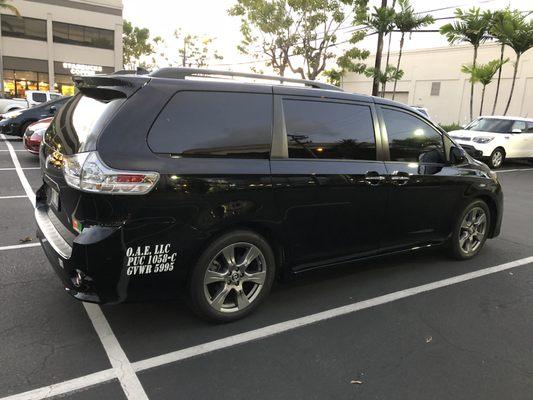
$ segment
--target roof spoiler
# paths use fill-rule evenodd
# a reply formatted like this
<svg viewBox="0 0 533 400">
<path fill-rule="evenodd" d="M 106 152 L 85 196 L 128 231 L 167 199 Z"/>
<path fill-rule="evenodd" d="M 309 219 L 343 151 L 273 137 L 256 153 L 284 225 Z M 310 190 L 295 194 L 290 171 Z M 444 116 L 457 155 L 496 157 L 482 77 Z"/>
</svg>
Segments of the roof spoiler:
<svg viewBox="0 0 533 400">
<path fill-rule="evenodd" d="M 77 76 L 73 77 L 73 81 L 77 89 L 83 94 L 89 97 L 104 101 L 109 101 L 118 98 L 126 98 L 131 96 L 147 82 L 150 80 L 146 77 L 136 76 L 100 75 L 102 76 Z"/>
</svg>

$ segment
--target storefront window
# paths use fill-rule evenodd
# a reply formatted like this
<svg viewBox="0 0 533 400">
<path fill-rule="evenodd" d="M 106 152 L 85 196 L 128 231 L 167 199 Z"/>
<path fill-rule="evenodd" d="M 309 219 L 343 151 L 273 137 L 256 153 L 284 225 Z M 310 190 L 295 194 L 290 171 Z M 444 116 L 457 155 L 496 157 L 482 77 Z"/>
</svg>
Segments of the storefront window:
<svg viewBox="0 0 533 400">
<path fill-rule="evenodd" d="M 49 90 L 48 75 L 47 73 L 28 71 L 4 70 L 4 91 L 6 95 L 18 98 L 24 98 L 26 90 L 38 90 L 47 91 Z"/>
<path fill-rule="evenodd" d="M 69 96 L 74 95 L 75 89 L 71 76 L 67 75 L 56 74 L 55 79 L 54 90 L 59 93 L 65 96 Z"/>
</svg>

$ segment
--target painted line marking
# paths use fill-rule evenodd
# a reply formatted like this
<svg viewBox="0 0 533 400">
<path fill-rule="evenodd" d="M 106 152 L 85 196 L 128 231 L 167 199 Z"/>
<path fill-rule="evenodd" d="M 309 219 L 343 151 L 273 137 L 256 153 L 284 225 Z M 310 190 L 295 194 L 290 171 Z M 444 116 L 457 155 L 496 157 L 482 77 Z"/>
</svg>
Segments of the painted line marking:
<svg viewBox="0 0 533 400">
<path fill-rule="evenodd" d="M 146 359 L 133 363 L 133 367 L 137 372 L 190 358 L 204 354 L 264 338 L 330 319 L 388 303 L 441 288 L 510 269 L 525 265 L 533 262 L 533 256 L 483 269 L 434 282 L 398 291 L 370 299 L 339 307 L 303 317 L 279 323 L 195 346 Z"/>
<path fill-rule="evenodd" d="M 12 167 L 8 167 L 4 168 L 0 168 L 0 171 L 16 171 L 16 168 Z M 23 167 L 20 169 L 25 170 L 38 170 L 41 168 L 39 167 Z"/>
<path fill-rule="evenodd" d="M 54 384 L 18 394 L 12 395 L 4 398 L 1 400 L 39 400 L 57 396 L 80 390 L 106 382 L 111 380 L 116 379 L 115 372 L 112 368 L 107 370 L 101 371 L 88 375 L 66 381 L 56 384 Z"/>
<path fill-rule="evenodd" d="M 154 357 L 132 363 L 133 371 L 139 372 L 190 358 L 215 351 L 235 346 L 265 338 L 337 317 L 342 316 L 410 297 L 445 287 L 501 272 L 533 263 L 533 256 L 445 279 L 406 289 L 328 310 L 307 316 L 287 321 L 202 344 Z M 62 394 L 77 391 L 115 379 L 114 368 L 93 374 L 4 398 L 0 398 L 0 400 L 39 400 L 47 398 L 47 389 L 53 387 Z M 100 308 L 95 304 L 83 303 L 85 305 L 101 312 Z M 86 379 L 87 385 L 80 385 Z M 108 324 L 102 314 L 104 323 Z"/>
<path fill-rule="evenodd" d="M 98 305 L 90 303 L 83 303 L 89 317 L 100 339 L 117 377 L 127 398 L 133 400 L 149 400 L 129 360 L 120 345 L 101 309 Z"/>
<path fill-rule="evenodd" d="M 83 303 L 86 311 L 99 337 L 112 366 L 116 377 L 117 377 L 128 400 L 149 400 L 131 364 L 113 332 L 101 309 L 98 305 L 87 303 Z M 11 156 L 19 178 L 31 203 L 35 208 L 35 196 L 29 183 L 23 171 L 11 144 L 7 142 L 3 133 L 0 137 L 4 140 L 10 151 Z"/>
<path fill-rule="evenodd" d="M 27 243 L 25 244 L 14 245 L 2 246 L 0 247 L 0 251 L 8 250 L 12 250 L 31 247 L 36 247 L 40 246 L 40 243 Z"/>
<path fill-rule="evenodd" d="M 0 196 L 0 200 L 5 199 L 12 199 L 21 198 L 25 198 L 28 196 L 24 195 L 11 195 L 9 196 Z"/>
<path fill-rule="evenodd" d="M 19 152 L 24 152 L 27 150 L 21 149 L 0 149 L 0 152 L 12 152 L 10 151 Z M 9 143 L 10 146 L 12 144 L 6 141 L 6 146 Z M 5 141 L 5 137 L 4 135 L 4 139 Z"/>
<path fill-rule="evenodd" d="M 35 195 L 33 191 L 29 182 L 25 176 L 19 161 L 16 155 L 12 145 L 8 140 L 7 142 L 5 135 L 0 134 L 0 138 L 3 139 L 7 147 L 11 157 L 18 176 L 21 183 L 31 204 L 35 207 Z"/>
<path fill-rule="evenodd" d="M 524 168 L 520 169 L 516 169 L 500 170 L 494 170 L 494 172 L 499 173 L 514 172 L 529 171 L 533 171 L 533 168 Z"/>
</svg>

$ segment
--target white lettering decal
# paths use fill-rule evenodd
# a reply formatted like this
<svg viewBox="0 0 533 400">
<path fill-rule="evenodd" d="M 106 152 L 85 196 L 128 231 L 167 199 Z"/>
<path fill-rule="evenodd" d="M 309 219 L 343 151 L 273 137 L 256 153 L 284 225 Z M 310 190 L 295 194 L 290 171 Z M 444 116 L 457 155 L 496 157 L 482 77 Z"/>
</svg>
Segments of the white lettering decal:
<svg viewBox="0 0 533 400">
<path fill-rule="evenodd" d="M 174 264 L 177 258 L 177 252 L 170 253 L 171 248 L 171 244 L 158 244 L 151 246 L 149 245 L 126 248 L 126 255 L 127 259 L 126 266 L 126 273 L 128 276 L 133 275 L 143 275 L 162 272 L 171 272 L 174 268 Z"/>
</svg>

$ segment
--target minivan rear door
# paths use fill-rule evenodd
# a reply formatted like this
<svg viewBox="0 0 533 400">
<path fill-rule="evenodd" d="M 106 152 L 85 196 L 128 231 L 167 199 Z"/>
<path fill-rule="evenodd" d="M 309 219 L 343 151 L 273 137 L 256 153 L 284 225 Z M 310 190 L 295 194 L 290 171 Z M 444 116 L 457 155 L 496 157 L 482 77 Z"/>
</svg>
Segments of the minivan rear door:
<svg viewBox="0 0 533 400">
<path fill-rule="evenodd" d="M 372 103 L 278 94 L 274 99 L 275 109 L 274 137 L 271 161 L 272 176 L 276 200 L 283 218 L 282 222 L 292 261 L 296 270 L 307 268 L 326 262 L 336 262 L 362 255 L 373 254 L 378 250 L 380 237 L 384 224 L 384 213 L 387 195 L 384 183 L 386 170 L 383 162 L 377 161 L 379 137 L 374 130 L 377 125 Z"/>
</svg>

